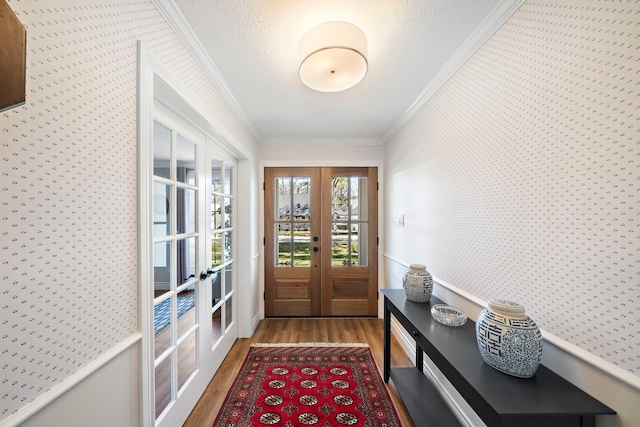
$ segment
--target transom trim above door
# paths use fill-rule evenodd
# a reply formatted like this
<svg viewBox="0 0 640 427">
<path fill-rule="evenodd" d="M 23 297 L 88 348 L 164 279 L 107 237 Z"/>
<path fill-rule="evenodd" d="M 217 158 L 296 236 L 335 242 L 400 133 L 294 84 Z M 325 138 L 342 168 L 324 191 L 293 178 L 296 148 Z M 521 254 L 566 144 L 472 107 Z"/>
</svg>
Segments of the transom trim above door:
<svg viewBox="0 0 640 427">
<path fill-rule="evenodd" d="M 375 316 L 377 312 L 377 168 L 265 168 L 265 313 L 266 317 L 307 316 Z"/>
</svg>

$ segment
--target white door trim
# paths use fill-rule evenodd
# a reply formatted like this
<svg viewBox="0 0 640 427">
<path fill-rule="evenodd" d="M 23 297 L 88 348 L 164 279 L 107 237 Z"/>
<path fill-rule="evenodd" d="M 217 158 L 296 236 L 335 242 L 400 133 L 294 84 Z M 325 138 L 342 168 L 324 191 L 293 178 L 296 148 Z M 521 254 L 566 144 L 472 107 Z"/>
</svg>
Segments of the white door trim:
<svg viewBox="0 0 640 427">
<path fill-rule="evenodd" d="M 153 196 L 153 138 L 154 100 L 167 101 L 172 107 L 179 105 L 174 112 L 201 131 L 207 140 L 212 141 L 215 146 L 229 154 L 232 158 L 244 157 L 242 152 L 233 145 L 218 122 L 204 105 L 153 56 L 145 44 L 138 40 L 138 137 L 139 157 L 138 161 L 139 197 L 138 203 L 139 225 L 139 243 L 140 329 L 142 333 L 141 399 L 142 403 L 140 424 L 145 427 L 150 427 L 156 425 L 155 408 L 154 371 L 153 296 L 150 284 L 153 279 L 152 247 L 153 235 L 153 223 L 148 220 L 152 215 L 151 211 Z M 203 389 L 214 374 L 222 360 L 204 360 L 200 366 L 207 376 Z M 205 142 L 201 150 L 206 154 L 209 142 Z M 225 342 L 224 349 L 228 352 L 232 343 Z M 234 327 L 237 327 L 237 304 L 234 308 L 236 319 Z M 236 270 L 240 270 L 239 264 L 236 260 Z"/>
<path fill-rule="evenodd" d="M 378 234 L 379 238 L 378 261 L 378 287 L 381 288 L 385 275 L 385 266 L 383 262 L 382 252 L 381 248 L 384 248 L 384 231 L 385 227 L 384 214 L 384 192 L 381 185 L 384 181 L 384 165 L 382 159 L 348 161 L 338 160 L 301 161 L 284 159 L 286 160 L 260 160 L 258 164 L 258 176 L 260 184 L 264 183 L 265 176 L 263 171 L 268 167 L 378 167 L 378 183 L 380 186 L 378 190 Z M 264 276 L 265 268 L 265 260 L 264 245 L 259 245 L 258 264 L 258 269 L 261 273 L 258 278 L 258 289 L 259 295 L 264 295 L 265 289 L 265 280 Z M 253 322 L 257 325 L 259 319 L 265 319 L 265 302 L 263 298 L 259 298 L 258 318 Z M 264 215 L 259 213 L 258 218 L 258 230 L 260 236 L 265 236 Z M 264 191 L 260 191 L 258 203 L 258 212 L 264 213 Z M 378 317 L 383 318 L 383 299 L 380 299 L 378 305 Z"/>
</svg>

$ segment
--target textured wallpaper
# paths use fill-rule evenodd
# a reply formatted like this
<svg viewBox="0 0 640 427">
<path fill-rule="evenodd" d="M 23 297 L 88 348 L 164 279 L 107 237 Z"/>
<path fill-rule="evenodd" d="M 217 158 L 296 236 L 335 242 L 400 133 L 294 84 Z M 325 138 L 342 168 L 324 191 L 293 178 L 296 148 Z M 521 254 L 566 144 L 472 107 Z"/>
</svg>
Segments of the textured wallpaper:
<svg viewBox="0 0 640 427">
<path fill-rule="evenodd" d="M 483 300 L 506 298 L 521 302 L 544 330 L 640 378 L 640 84 L 640 3 L 633 1 L 529 1 L 451 78 L 385 147 L 386 254 L 407 263 L 424 263 L 434 276 Z M 396 218 L 405 214 L 405 226 L 401 228 Z"/>
<path fill-rule="evenodd" d="M 137 39 L 143 40 L 156 57 L 195 94 L 204 94 L 201 99 L 238 139 L 249 138 L 240 123 L 150 1 L 8 0 L 10 5 L 27 30 L 27 92 L 26 105 L 0 113 L 0 204 L 0 258 L 2 266 L 0 288 L 0 421 L 16 411 L 139 330 L 138 308 L 137 151 L 136 119 Z"/>
</svg>

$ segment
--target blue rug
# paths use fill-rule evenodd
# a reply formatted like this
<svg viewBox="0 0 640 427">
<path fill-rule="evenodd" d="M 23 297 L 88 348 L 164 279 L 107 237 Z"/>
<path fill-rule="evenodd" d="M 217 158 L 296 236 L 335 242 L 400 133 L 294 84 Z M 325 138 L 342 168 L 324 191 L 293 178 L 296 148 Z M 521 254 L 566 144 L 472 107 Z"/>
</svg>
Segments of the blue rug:
<svg viewBox="0 0 640 427">
<path fill-rule="evenodd" d="M 163 301 L 154 307 L 154 334 L 165 328 L 170 322 L 170 299 L 168 299 Z M 178 318 L 195 306 L 195 297 L 191 295 L 188 296 L 179 296 L 177 302 Z"/>
</svg>

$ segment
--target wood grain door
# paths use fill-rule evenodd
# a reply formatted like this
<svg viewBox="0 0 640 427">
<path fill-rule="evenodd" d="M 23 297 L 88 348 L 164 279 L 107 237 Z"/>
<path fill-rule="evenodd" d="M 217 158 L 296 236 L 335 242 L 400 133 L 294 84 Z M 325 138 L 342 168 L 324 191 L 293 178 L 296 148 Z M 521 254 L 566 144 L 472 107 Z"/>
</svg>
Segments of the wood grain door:
<svg viewBox="0 0 640 427">
<path fill-rule="evenodd" d="M 322 315 L 327 316 L 372 316 L 377 315 L 377 193 L 377 168 L 322 168 L 322 241 L 325 242 L 322 252 Z"/>
<path fill-rule="evenodd" d="M 266 168 L 265 176 L 265 316 L 321 316 L 321 308 L 320 223 L 320 196 L 320 168 Z"/>
<path fill-rule="evenodd" d="M 307 316 L 375 316 L 377 312 L 377 168 L 265 168 L 265 313 L 266 317 Z"/>
</svg>

